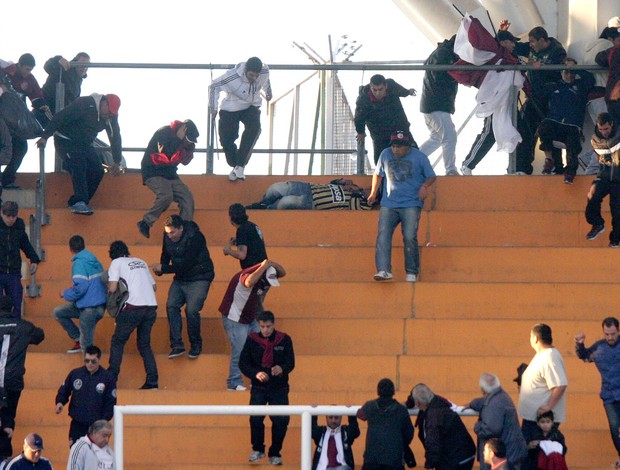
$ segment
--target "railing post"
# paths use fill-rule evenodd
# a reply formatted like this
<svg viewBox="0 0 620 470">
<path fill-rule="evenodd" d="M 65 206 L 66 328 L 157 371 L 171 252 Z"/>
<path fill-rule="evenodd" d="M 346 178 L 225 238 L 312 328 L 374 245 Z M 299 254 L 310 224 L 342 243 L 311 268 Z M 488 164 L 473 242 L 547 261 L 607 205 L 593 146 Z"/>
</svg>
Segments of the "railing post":
<svg viewBox="0 0 620 470">
<path fill-rule="evenodd" d="M 515 129 L 517 129 L 518 111 L 517 105 L 519 92 L 520 89 L 517 86 L 513 85 L 510 89 L 509 103 L 511 103 L 511 120 L 513 125 Z M 514 174 L 516 171 L 516 148 L 513 152 L 509 153 L 507 173 L 510 174 Z"/>
<path fill-rule="evenodd" d="M 365 175 L 365 167 L 366 153 L 364 140 L 362 140 L 357 142 L 357 175 Z"/>
<path fill-rule="evenodd" d="M 207 122 L 207 153 L 206 170 L 206 174 L 212 175 L 214 171 L 214 154 L 215 122 L 215 118 L 209 110 L 209 114 Z"/>
<path fill-rule="evenodd" d="M 123 422 L 124 416 L 119 406 L 114 406 L 114 442 L 115 464 L 115 470 L 123 470 L 124 466 L 124 439 L 123 432 L 124 426 Z"/>
<path fill-rule="evenodd" d="M 311 430 L 312 416 L 310 412 L 304 411 L 301 416 L 301 470 L 311 470 L 312 466 L 312 437 Z"/>
</svg>

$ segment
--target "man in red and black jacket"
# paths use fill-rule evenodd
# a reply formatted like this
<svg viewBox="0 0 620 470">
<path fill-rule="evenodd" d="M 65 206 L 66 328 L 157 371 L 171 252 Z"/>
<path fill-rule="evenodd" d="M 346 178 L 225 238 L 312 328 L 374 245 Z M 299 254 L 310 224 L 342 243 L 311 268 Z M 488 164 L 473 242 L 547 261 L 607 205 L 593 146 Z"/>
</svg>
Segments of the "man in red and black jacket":
<svg viewBox="0 0 620 470">
<path fill-rule="evenodd" d="M 145 238 L 150 238 L 150 228 L 159 217 L 170 205 L 173 201 L 178 203 L 181 219 L 188 221 L 193 220 L 194 206 L 193 194 L 177 175 L 177 168 L 179 164 L 187 165 L 193 158 L 193 154 L 199 133 L 195 124 L 190 119 L 183 121 L 174 120 L 169 126 L 162 127 L 155 132 L 147 147 L 141 163 L 143 182 L 149 189 L 155 193 L 156 198 L 152 206 L 137 224 L 140 232 Z"/>
<path fill-rule="evenodd" d="M 256 316 L 261 333 L 252 333 L 248 336 L 240 356 L 239 366 L 243 374 L 252 380 L 250 405 L 289 405 L 288 395 L 289 391 L 288 376 L 295 366 L 295 357 L 291 338 L 287 334 L 275 330 L 275 317 L 271 311 L 263 311 Z M 282 465 L 281 451 L 290 418 L 289 416 L 270 416 L 272 423 L 272 442 L 268 453 L 271 465 Z M 264 416 L 250 416 L 252 452 L 249 458 L 249 462 L 255 462 L 265 457 L 264 428 Z"/>
</svg>

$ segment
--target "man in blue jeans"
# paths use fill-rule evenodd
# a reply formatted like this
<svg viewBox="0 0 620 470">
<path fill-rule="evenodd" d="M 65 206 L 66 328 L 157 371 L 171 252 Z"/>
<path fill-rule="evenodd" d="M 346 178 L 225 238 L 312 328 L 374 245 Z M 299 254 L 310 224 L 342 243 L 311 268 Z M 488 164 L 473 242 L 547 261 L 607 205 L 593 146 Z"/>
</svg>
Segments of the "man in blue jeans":
<svg viewBox="0 0 620 470">
<path fill-rule="evenodd" d="M 393 276 L 391 266 L 392 237 L 396 227 L 400 222 L 403 235 L 406 278 L 406 282 L 416 282 L 419 271 L 419 253 L 417 235 L 419 217 L 430 187 L 435 181 L 436 177 L 427 156 L 411 146 L 412 142 L 405 131 L 396 131 L 391 136 L 391 145 L 382 152 L 373 175 L 371 193 L 368 198 L 368 203 L 372 205 L 376 202 L 379 190 L 383 186 L 376 244 L 375 264 L 378 272 L 373 276 L 376 281 L 391 280 Z"/>
<path fill-rule="evenodd" d="M 198 226 L 195 222 L 185 221 L 178 215 L 171 215 L 164 223 L 164 236 L 160 263 L 151 266 L 156 275 L 174 273 L 174 278 L 169 290 L 166 308 L 169 323 L 171 351 L 167 358 L 171 359 L 183 355 L 186 351 L 182 336 L 182 325 L 181 308 L 185 304 L 185 311 L 190 348 L 188 355 L 189 359 L 196 359 L 202 351 L 202 341 L 200 327 L 200 313 L 215 275 L 213 265 L 205 239 Z"/>
<path fill-rule="evenodd" d="M 97 323 L 103 316 L 106 302 L 106 287 L 102 281 L 103 267 L 93 253 L 85 249 L 85 243 L 83 237 L 79 235 L 73 235 L 69 241 L 69 249 L 74 255 L 72 259 L 72 273 L 73 287 L 60 292 L 60 297 L 71 303 L 54 308 L 53 315 L 74 342 L 74 345 L 66 353 L 76 353 L 82 351 L 93 344 L 94 331 Z M 79 329 L 74 322 L 74 318 L 79 319 Z"/>
<path fill-rule="evenodd" d="M 597 341 L 589 348 L 585 348 L 585 333 L 578 333 L 575 337 L 576 355 L 585 362 L 594 362 L 601 375 L 602 382 L 600 394 L 608 420 L 612 440 L 619 456 L 619 460 L 614 464 L 617 469 L 620 463 L 620 363 L 619 320 L 613 316 L 603 319 L 602 326 L 604 338 Z"/>
</svg>

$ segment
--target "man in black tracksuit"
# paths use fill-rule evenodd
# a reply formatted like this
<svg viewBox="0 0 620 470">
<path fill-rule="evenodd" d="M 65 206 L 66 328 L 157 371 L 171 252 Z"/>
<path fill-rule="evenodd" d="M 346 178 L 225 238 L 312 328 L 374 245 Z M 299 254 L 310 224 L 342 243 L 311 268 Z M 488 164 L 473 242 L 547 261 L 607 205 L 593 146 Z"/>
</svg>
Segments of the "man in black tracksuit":
<svg viewBox="0 0 620 470">
<path fill-rule="evenodd" d="M 359 95 L 357 99 L 354 120 L 357 134 L 356 138 L 358 142 L 363 142 L 365 137 L 365 127 L 367 126 L 373 141 L 375 164 L 377 162 L 382 151 L 389 146 L 392 133 L 400 130 L 406 132 L 414 148 L 418 147 L 410 132 L 410 125 L 402 105 L 400 98 L 416 94 L 414 88 L 407 89 L 393 80 L 378 74 L 370 78 L 370 84 L 360 87 Z"/>
<path fill-rule="evenodd" d="M 295 358 L 292 340 L 287 334 L 275 330 L 275 318 L 273 313 L 269 311 L 263 311 L 256 316 L 261 333 L 252 333 L 248 336 L 240 356 L 239 366 L 243 374 L 251 379 L 252 384 L 250 401 L 249 405 L 289 405 L 288 395 L 289 391 L 288 376 L 295 366 Z M 272 423 L 272 442 L 268 453 L 271 465 L 282 465 L 282 460 L 280 454 L 290 418 L 289 416 L 270 416 Z M 264 416 L 250 416 L 252 450 L 249 461 L 255 462 L 265 457 L 265 438 Z"/>
<path fill-rule="evenodd" d="M 24 386 L 25 362 L 27 350 L 30 344 L 38 345 L 45 339 L 44 331 L 27 321 L 14 317 L 11 311 L 12 305 L 10 298 L 6 296 L 0 296 L 0 347 L 3 351 L 8 345 L 7 355 L 0 355 L 0 401 L 5 402 L 0 404 L 0 420 L 2 429 L 0 431 L 0 461 L 13 455 L 11 440 L 15 424 L 15 420 L 19 399 Z"/>
</svg>

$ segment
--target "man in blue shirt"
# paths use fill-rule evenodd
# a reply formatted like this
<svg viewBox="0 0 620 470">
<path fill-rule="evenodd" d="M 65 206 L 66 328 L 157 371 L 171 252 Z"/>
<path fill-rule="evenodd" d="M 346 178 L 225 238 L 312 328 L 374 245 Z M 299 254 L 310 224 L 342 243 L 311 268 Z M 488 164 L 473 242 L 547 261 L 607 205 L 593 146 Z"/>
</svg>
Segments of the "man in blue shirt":
<svg viewBox="0 0 620 470">
<path fill-rule="evenodd" d="M 611 436 L 615 447 L 620 458 L 620 438 L 619 434 L 620 426 L 620 363 L 619 320 L 613 316 L 603 319 L 602 326 L 604 339 L 598 340 L 589 348 L 585 348 L 585 333 L 578 333 L 575 337 L 576 355 L 585 362 L 594 362 L 601 375 L 602 380 L 600 396 L 603 401 L 609 424 Z M 615 464 L 617 469 L 620 464 L 620 460 Z"/>
<path fill-rule="evenodd" d="M 398 131 L 391 135 L 390 146 L 382 151 L 372 179 L 372 190 L 367 202 L 372 205 L 377 199 L 378 193 L 382 187 L 381 206 L 380 210 L 375 260 L 377 271 L 373 279 L 380 281 L 392 279 L 391 259 L 392 237 L 397 224 L 402 224 L 404 243 L 406 282 L 416 282 L 419 271 L 419 252 L 417 239 L 418 221 L 431 185 L 435 182 L 436 177 L 427 156 L 411 146 L 412 142 L 405 131 Z"/>
</svg>

